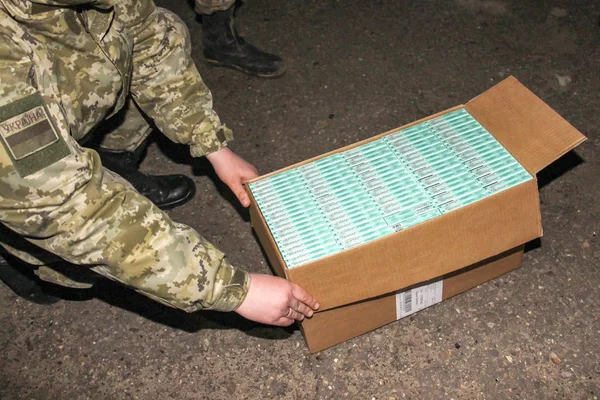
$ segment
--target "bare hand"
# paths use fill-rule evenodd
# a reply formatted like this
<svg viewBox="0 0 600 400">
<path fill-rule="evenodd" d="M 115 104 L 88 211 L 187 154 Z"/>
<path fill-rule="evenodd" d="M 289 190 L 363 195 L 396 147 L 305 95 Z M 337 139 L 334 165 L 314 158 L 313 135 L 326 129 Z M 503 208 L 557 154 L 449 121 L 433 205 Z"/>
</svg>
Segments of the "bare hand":
<svg viewBox="0 0 600 400">
<path fill-rule="evenodd" d="M 230 189 L 235 195 L 244 207 L 250 206 L 250 200 L 243 186 L 243 183 L 258 176 L 258 172 L 255 167 L 237 155 L 227 147 L 207 155 L 207 158 L 211 163 L 217 175 Z"/>
<path fill-rule="evenodd" d="M 240 315 L 250 320 L 270 325 L 285 326 L 291 325 L 295 320 L 301 321 L 306 317 L 311 317 L 320 306 L 311 295 L 299 286 L 282 278 L 261 274 L 250 274 L 251 279 L 250 288 L 244 301 L 236 311 Z"/>
</svg>

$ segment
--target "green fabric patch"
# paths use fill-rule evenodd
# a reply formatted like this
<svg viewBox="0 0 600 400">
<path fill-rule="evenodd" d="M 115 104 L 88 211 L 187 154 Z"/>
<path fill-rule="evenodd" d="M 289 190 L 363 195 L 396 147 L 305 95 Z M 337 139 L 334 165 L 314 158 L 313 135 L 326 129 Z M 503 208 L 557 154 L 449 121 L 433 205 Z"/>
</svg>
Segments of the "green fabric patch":
<svg viewBox="0 0 600 400">
<path fill-rule="evenodd" d="M 247 274 L 244 270 L 238 269 L 236 269 L 232 278 L 229 284 L 230 285 L 238 285 L 242 287 L 243 287 L 245 283 L 247 278 Z"/>
<path fill-rule="evenodd" d="M 216 134 L 217 138 L 218 139 L 220 143 L 225 143 L 227 140 L 227 138 L 223 129 L 219 129 Z"/>
<path fill-rule="evenodd" d="M 20 176 L 24 177 L 32 174 L 52 164 L 69 155 L 70 151 L 62 136 L 58 134 L 57 130 L 51 119 L 40 94 L 36 93 L 1 107 L 0 108 L 0 140 L 7 152 Z"/>
</svg>

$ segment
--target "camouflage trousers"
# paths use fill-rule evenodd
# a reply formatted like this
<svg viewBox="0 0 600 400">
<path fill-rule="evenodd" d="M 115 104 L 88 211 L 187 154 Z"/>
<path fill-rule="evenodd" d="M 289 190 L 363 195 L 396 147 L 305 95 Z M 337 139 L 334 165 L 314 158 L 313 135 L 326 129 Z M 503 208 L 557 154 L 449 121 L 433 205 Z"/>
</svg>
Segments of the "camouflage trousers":
<svg viewBox="0 0 600 400">
<path fill-rule="evenodd" d="M 195 0 L 195 7 L 194 5 L 195 11 L 199 14 L 211 14 L 216 11 L 223 11 L 228 9 L 234 5 L 235 0 Z"/>
<path fill-rule="evenodd" d="M 142 112 L 138 108 L 133 100 L 129 97 L 124 106 L 117 114 L 102 124 L 93 132 L 89 135 L 94 137 L 89 139 L 96 140 L 102 148 L 114 150 L 122 150 L 133 151 L 141 145 L 149 135 L 153 129 Z"/>
</svg>

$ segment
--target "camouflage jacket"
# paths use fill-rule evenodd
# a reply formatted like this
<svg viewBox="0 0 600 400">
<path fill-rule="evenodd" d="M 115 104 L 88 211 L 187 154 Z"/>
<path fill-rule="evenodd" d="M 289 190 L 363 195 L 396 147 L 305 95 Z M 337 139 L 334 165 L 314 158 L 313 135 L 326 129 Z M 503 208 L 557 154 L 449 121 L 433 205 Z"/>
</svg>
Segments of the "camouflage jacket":
<svg viewBox="0 0 600 400">
<path fill-rule="evenodd" d="M 122 282 L 163 303 L 189 311 L 201 309 L 234 310 L 243 301 L 249 284 L 247 273 L 230 265 L 223 254 L 191 228 L 173 221 L 116 174 L 102 168 L 98 155 L 76 143 L 102 121 L 119 110 L 130 95 L 136 104 L 170 139 L 189 145 L 193 156 L 200 156 L 221 149 L 231 138 L 231 132 L 221 124 L 212 107 L 212 98 L 193 64 L 175 16 L 155 8 L 153 2 L 144 0 L 0 0 L 0 221 L 10 230 L 34 246 L 75 264 L 87 266 L 103 275 Z"/>
</svg>

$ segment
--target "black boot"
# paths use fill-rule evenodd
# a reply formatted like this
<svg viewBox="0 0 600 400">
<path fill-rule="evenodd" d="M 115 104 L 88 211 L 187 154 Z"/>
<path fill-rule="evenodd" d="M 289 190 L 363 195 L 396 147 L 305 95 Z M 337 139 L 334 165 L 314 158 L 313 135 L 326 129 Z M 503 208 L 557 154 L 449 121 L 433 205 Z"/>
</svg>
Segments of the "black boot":
<svg viewBox="0 0 600 400">
<path fill-rule="evenodd" d="M 204 56 L 209 64 L 236 69 L 240 70 L 251 75 L 267 78 L 275 78 L 284 74 L 285 68 L 283 61 L 279 56 L 262 51 L 247 42 L 239 36 L 234 26 L 234 13 L 235 5 L 224 11 L 216 11 L 209 15 L 202 15 L 203 27 Z"/>
<path fill-rule="evenodd" d="M 23 263 L 12 259 L 10 263 L 0 256 L 0 279 L 17 295 L 26 300 L 38 304 L 45 305 L 54 304 L 61 299 L 44 292 L 43 284 L 33 273 L 29 268 L 20 268 L 17 264 Z"/>
<path fill-rule="evenodd" d="M 115 172 L 131 183 L 139 193 L 151 200 L 155 205 L 164 210 L 173 208 L 181 205 L 192 199 L 195 193 L 195 184 L 191 179 L 181 174 L 156 176 L 144 174 L 138 170 L 139 161 L 145 146 L 141 146 L 134 151 L 112 150 L 101 148 L 94 148 L 100 156 L 103 166 L 112 171 Z"/>
</svg>

